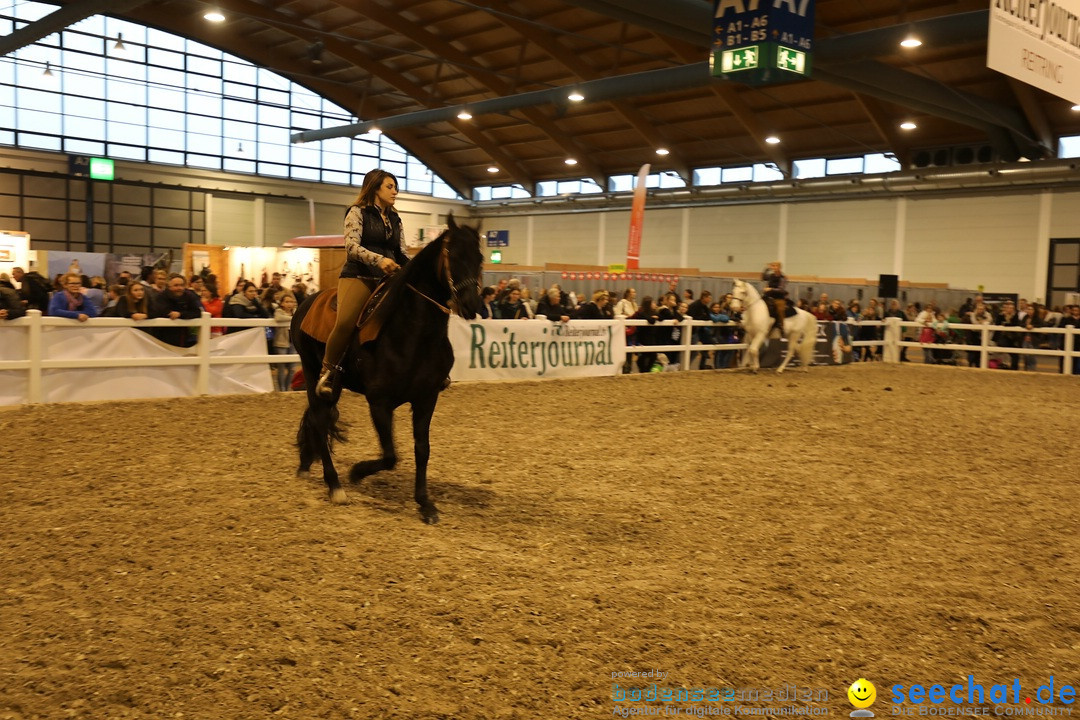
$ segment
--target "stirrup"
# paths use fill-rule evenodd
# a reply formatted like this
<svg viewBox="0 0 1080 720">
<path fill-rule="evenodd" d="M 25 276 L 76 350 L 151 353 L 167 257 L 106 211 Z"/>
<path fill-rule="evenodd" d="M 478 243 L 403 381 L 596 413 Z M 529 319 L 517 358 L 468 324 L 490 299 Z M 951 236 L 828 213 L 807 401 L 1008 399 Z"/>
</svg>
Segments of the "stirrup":
<svg viewBox="0 0 1080 720">
<path fill-rule="evenodd" d="M 341 371 L 340 366 L 326 366 L 324 365 L 318 381 L 315 388 L 315 394 L 324 397 L 331 397 L 333 393 L 333 386 L 336 373 Z"/>
</svg>

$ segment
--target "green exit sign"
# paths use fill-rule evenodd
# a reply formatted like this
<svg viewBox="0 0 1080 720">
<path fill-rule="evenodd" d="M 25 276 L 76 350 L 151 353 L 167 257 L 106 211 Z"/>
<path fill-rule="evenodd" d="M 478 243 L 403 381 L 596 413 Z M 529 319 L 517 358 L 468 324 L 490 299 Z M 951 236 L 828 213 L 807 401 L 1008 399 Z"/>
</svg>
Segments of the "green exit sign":
<svg viewBox="0 0 1080 720">
<path fill-rule="evenodd" d="M 502 259 L 502 254 L 501 250 L 493 250 L 490 257 L 493 264 L 500 264 Z"/>
<path fill-rule="evenodd" d="M 757 44 L 714 51 L 710 58 L 711 75 L 749 85 L 761 85 L 805 79 L 811 75 L 812 54 L 802 50 L 772 42 L 763 42 Z"/>
<path fill-rule="evenodd" d="M 776 56 L 776 67 L 780 69 L 799 74 L 804 75 L 806 71 L 806 55 L 804 52 L 783 46 L 778 46 Z"/>
<path fill-rule="evenodd" d="M 114 160 L 106 158 L 92 157 L 89 163 L 89 172 L 88 174 L 91 179 L 102 180 L 114 180 Z"/>
<path fill-rule="evenodd" d="M 730 50 L 725 50 L 721 52 L 721 70 L 724 74 L 757 68 L 760 61 L 760 51 L 758 45 L 754 45 Z"/>
</svg>

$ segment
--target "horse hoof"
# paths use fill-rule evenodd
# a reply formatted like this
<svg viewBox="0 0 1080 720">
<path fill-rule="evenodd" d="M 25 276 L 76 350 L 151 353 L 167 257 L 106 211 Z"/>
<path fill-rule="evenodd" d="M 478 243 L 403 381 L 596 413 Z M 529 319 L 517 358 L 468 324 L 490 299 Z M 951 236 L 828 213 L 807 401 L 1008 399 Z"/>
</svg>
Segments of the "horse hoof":
<svg viewBox="0 0 1080 720">
<path fill-rule="evenodd" d="M 311 474 L 310 470 L 297 470 L 296 477 L 300 479 L 311 479 Z"/>
<path fill-rule="evenodd" d="M 335 505 L 344 505 L 348 503 L 348 498 L 346 493 L 343 488 L 338 488 L 330 492 L 330 502 Z"/>
<path fill-rule="evenodd" d="M 422 519 L 425 524 L 432 525 L 438 524 L 439 520 L 439 513 L 435 507 L 431 507 L 429 508 L 421 508 L 420 512 L 421 512 Z"/>
</svg>

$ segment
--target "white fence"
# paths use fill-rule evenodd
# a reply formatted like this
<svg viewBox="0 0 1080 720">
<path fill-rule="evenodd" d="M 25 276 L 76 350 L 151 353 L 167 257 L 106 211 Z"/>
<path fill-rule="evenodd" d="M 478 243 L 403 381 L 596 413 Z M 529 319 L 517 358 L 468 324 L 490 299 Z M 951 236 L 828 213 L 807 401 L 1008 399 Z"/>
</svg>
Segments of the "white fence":
<svg viewBox="0 0 1080 720">
<path fill-rule="evenodd" d="M 105 384 L 96 390 L 113 399 L 225 394 L 243 392 L 269 392 L 272 388 L 268 364 L 300 362 L 297 355 L 268 355 L 264 331 L 212 337 L 212 327 L 271 328 L 285 325 L 272 320 L 211 318 L 207 312 L 196 320 L 146 320 L 137 322 L 115 318 L 94 318 L 84 323 L 31 311 L 22 319 L 0 322 L 0 404 L 52 402 L 68 399 L 102 399 L 96 395 L 79 394 L 80 383 Z M 890 318 L 885 321 L 849 323 L 849 327 L 871 326 L 884 328 L 882 340 L 852 341 L 853 347 L 880 346 L 885 362 L 899 362 L 901 348 L 934 349 L 979 353 L 979 368 L 989 368 L 992 354 L 1061 357 L 1061 373 L 1071 376 L 1075 359 L 1080 357 L 1080 331 L 1076 328 L 1039 328 L 1037 335 L 1062 338 L 1061 349 L 994 346 L 993 337 L 999 332 L 1019 334 L 1017 346 L 1028 331 L 1021 328 L 957 324 L 948 326 L 950 330 L 978 332 L 979 344 L 928 344 L 902 338 L 905 330 L 921 331 L 922 325 Z M 692 355 L 716 351 L 743 351 L 747 343 L 694 344 L 694 327 L 721 327 L 725 324 L 689 320 L 657 322 L 650 326 L 646 320 L 593 321 L 614 323 L 621 334 L 628 326 L 681 329 L 678 344 L 628 346 L 625 354 L 648 353 L 677 354 L 679 370 L 690 370 Z M 191 348 L 174 348 L 133 330 L 125 336 L 142 339 L 143 346 L 133 351 L 101 352 L 100 344 L 115 349 L 119 340 L 114 334 L 72 345 L 73 334 L 112 329 L 175 328 L 186 326 L 195 329 L 198 341 Z M 146 383 L 132 382 L 152 368 L 183 368 L 187 374 L 157 378 L 161 389 L 148 393 Z M 62 370 L 117 370 L 109 378 L 103 373 L 64 377 Z"/>
<path fill-rule="evenodd" d="M 267 364 L 300 362 L 298 355 L 268 355 L 265 328 L 286 325 L 272 320 L 211 318 L 205 311 L 199 319 L 185 320 L 160 319 L 135 321 L 118 318 L 94 318 L 82 323 L 70 319 L 44 316 L 33 309 L 22 318 L 0 322 L 0 405 L 92 399 L 118 399 L 267 392 L 273 389 Z M 175 328 L 190 327 L 196 331 L 197 343 L 189 348 L 172 347 L 140 331 L 147 328 Z M 259 328 L 259 331 L 212 337 L 212 327 Z"/>
</svg>

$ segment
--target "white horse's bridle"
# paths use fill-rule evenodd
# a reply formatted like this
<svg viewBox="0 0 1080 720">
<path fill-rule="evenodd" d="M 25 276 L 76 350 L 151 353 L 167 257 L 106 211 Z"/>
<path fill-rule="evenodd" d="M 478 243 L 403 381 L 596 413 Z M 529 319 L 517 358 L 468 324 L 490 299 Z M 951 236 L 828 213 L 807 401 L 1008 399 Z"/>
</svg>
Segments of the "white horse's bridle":
<svg viewBox="0 0 1080 720">
<path fill-rule="evenodd" d="M 757 303 L 764 301 L 764 296 L 759 295 L 757 299 L 749 303 L 745 302 L 744 298 L 738 297 L 734 294 L 738 286 L 733 286 L 732 297 L 732 301 L 737 301 L 741 308 L 740 312 L 744 312 Z M 747 294 L 746 289 L 741 291 L 745 295 Z"/>
</svg>

